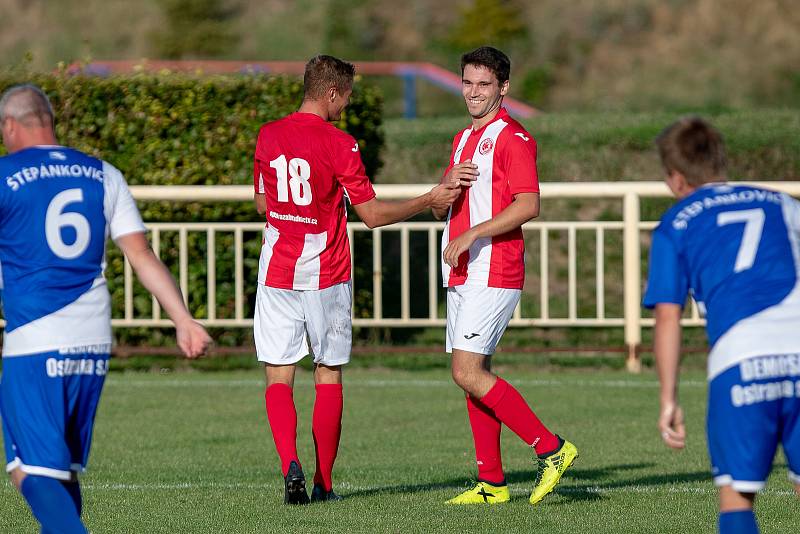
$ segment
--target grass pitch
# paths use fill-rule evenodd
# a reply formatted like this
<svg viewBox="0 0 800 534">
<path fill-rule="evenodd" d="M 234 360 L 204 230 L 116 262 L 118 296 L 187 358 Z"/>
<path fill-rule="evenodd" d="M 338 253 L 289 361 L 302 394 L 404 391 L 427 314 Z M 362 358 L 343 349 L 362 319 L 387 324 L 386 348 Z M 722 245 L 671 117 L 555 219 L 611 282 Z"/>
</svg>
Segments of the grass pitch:
<svg viewBox="0 0 800 534">
<path fill-rule="evenodd" d="M 90 471 L 83 477 L 85 520 L 93 533 L 261 532 L 430 532 L 687 533 L 716 531 L 716 497 L 709 475 L 703 430 L 705 381 L 698 371 L 685 375 L 681 393 L 690 432 L 687 450 L 678 453 L 664 448 L 656 431 L 657 389 L 653 375 L 633 376 L 617 372 L 507 370 L 503 375 L 521 390 L 546 424 L 578 445 L 581 456 L 554 493 L 534 508 L 527 503 L 534 469 L 528 449 L 508 429 L 503 429 L 504 463 L 513 498 L 510 503 L 489 508 L 445 506 L 443 502 L 467 487 L 476 470 L 464 399 L 443 368 L 417 372 L 351 369 L 346 375 L 344 428 L 340 453 L 334 473 L 335 489 L 346 498 L 343 502 L 302 507 L 284 507 L 282 477 L 263 408 L 263 384 L 260 372 L 178 373 L 160 374 L 120 373 L 109 376 L 97 423 Z M 763 532 L 793 532 L 800 519 L 800 506 L 786 478 L 785 460 L 780 456 L 766 492 L 758 500 L 757 511 Z M 313 452 L 310 429 L 313 388 L 310 373 L 301 370 L 294 392 L 299 415 L 298 446 L 307 476 L 313 475 Z M 37 532 L 36 525 L 17 492 L 7 482 L 0 487 L 0 532 Z"/>
</svg>

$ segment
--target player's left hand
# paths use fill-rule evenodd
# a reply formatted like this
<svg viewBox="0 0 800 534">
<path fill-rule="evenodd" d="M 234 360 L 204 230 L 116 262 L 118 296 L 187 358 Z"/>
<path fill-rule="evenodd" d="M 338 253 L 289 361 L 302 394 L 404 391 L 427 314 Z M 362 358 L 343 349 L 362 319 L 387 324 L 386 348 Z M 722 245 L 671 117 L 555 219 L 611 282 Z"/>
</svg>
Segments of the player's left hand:
<svg viewBox="0 0 800 534">
<path fill-rule="evenodd" d="M 204 327 L 194 320 L 189 320 L 176 325 L 176 332 L 177 344 L 187 358 L 194 359 L 205 353 L 212 341 Z"/>
<path fill-rule="evenodd" d="M 667 446 L 676 449 L 682 449 L 685 447 L 686 435 L 683 412 L 680 406 L 674 403 L 662 405 L 661 409 L 658 424 L 662 439 Z"/>
<path fill-rule="evenodd" d="M 470 248 L 477 238 L 476 234 L 472 230 L 468 230 L 449 242 L 443 252 L 443 259 L 446 264 L 453 268 L 458 266 L 459 257 Z"/>
</svg>

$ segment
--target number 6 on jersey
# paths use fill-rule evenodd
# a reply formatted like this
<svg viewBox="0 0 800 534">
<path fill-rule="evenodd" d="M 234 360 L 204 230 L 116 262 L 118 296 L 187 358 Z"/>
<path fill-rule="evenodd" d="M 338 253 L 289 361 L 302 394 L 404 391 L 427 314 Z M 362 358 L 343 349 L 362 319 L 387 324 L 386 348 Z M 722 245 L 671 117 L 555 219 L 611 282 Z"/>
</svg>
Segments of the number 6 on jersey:
<svg viewBox="0 0 800 534">
<path fill-rule="evenodd" d="M 312 190 L 309 181 L 311 177 L 311 171 L 310 166 L 307 160 L 300 158 L 294 158 L 287 162 L 286 156 L 282 154 L 277 158 L 269 162 L 270 166 L 276 170 L 277 178 L 277 200 L 280 202 L 289 202 L 289 189 L 291 189 L 292 200 L 295 205 L 302 206 L 306 206 L 310 204 L 312 200 Z"/>
</svg>

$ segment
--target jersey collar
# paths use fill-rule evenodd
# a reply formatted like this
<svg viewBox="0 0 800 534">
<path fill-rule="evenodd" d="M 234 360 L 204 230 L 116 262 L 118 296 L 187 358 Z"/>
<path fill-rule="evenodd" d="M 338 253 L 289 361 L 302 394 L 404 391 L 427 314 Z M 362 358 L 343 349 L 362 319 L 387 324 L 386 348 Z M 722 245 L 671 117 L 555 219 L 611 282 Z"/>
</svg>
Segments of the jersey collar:
<svg viewBox="0 0 800 534">
<path fill-rule="evenodd" d="M 501 119 L 508 117 L 509 115 L 505 107 L 501 106 L 498 111 L 496 116 L 489 122 L 479 129 L 474 131 L 471 127 L 471 134 L 475 134 L 483 132 L 488 126 Z"/>
<path fill-rule="evenodd" d="M 308 121 L 312 122 L 317 121 L 327 122 L 321 117 L 313 113 L 294 111 L 290 116 L 297 120 Z"/>
</svg>

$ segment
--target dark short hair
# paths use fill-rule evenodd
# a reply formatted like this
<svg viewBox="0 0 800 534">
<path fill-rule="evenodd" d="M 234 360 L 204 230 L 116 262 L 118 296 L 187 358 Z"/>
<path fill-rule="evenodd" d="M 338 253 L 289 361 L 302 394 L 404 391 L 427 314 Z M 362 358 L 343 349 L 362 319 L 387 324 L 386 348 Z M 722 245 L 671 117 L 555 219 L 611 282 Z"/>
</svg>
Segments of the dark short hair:
<svg viewBox="0 0 800 534">
<path fill-rule="evenodd" d="M 689 116 L 680 119 L 667 127 L 657 137 L 655 142 L 659 152 L 663 166 L 667 172 L 677 171 L 684 175 L 689 185 L 696 186 L 726 178 L 727 160 L 723 138 L 719 132 L 707 122 L 698 116 Z"/>
<path fill-rule="evenodd" d="M 353 64 L 328 55 L 317 55 L 306 63 L 304 75 L 304 99 L 321 99 L 330 87 L 335 87 L 338 91 L 343 92 L 351 88 L 355 74 L 355 68 Z"/>
<path fill-rule="evenodd" d="M 465 67 L 468 65 L 480 66 L 489 69 L 495 76 L 501 85 L 505 82 L 509 80 L 511 63 L 509 58 L 501 51 L 495 48 L 488 46 L 483 46 L 465 54 L 461 58 L 461 71 L 463 76 Z"/>
</svg>

